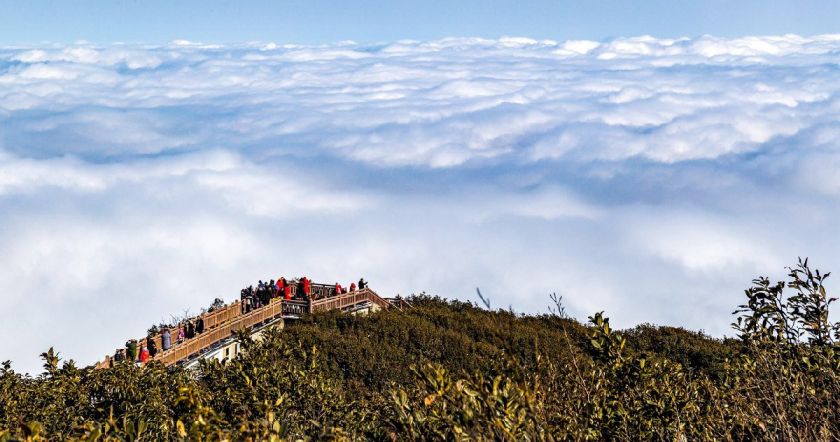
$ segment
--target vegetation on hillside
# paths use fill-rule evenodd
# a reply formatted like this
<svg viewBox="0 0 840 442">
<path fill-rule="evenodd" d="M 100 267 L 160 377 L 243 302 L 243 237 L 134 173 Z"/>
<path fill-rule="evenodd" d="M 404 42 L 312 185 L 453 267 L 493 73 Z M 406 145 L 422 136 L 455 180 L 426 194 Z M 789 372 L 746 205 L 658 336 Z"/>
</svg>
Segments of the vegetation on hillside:
<svg viewBox="0 0 840 442">
<path fill-rule="evenodd" d="M 379 440 L 742 440 L 747 439 L 830 440 L 840 433 L 836 412 L 840 407 L 840 325 L 829 322 L 829 299 L 823 284 L 828 275 L 811 270 L 806 259 L 790 269 L 788 282 L 771 283 L 767 278 L 757 278 L 734 314 L 737 339 L 720 340 L 679 328 L 644 325 L 619 333 L 602 313 L 594 313 L 585 325 L 558 312 L 537 316 L 517 315 L 508 311 L 488 311 L 473 304 L 422 295 L 411 298 L 415 309 L 356 316 L 329 313 L 307 317 L 281 331 L 269 331 L 259 343 L 242 336 L 246 352 L 228 363 L 203 362 L 197 370 L 167 369 L 155 362 L 143 369 L 127 363 L 103 371 L 76 367 L 72 361 L 62 362 L 52 348 L 44 354 L 44 373 L 34 378 L 15 373 L 6 362 L 0 370 L 0 440 L 161 440 L 185 438 L 199 440 L 367 439 Z"/>
</svg>

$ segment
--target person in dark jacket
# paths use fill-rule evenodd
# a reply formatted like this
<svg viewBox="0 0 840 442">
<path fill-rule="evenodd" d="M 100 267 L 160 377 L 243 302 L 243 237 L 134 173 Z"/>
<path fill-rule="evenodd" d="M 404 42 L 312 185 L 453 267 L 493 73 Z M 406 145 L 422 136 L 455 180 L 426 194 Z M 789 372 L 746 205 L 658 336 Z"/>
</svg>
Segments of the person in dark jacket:
<svg viewBox="0 0 840 442">
<path fill-rule="evenodd" d="M 199 317 L 196 322 L 195 329 L 196 334 L 200 334 L 204 332 L 204 324 L 203 317 Z"/>
<path fill-rule="evenodd" d="M 367 288 L 367 282 L 362 278 L 360 278 L 358 285 L 358 289 L 361 290 Z"/>
<path fill-rule="evenodd" d="M 138 354 L 138 345 L 137 340 L 133 339 L 126 342 L 126 357 L 128 361 L 133 363 L 137 360 Z"/>
<path fill-rule="evenodd" d="M 267 306 L 270 302 L 271 296 L 270 292 L 267 286 L 265 286 L 261 289 L 260 294 L 260 298 L 261 303 L 263 306 Z"/>
<path fill-rule="evenodd" d="M 150 357 L 152 357 L 152 358 L 156 355 L 158 350 L 156 342 L 153 336 L 148 336 L 146 340 L 149 353 Z"/>
<path fill-rule="evenodd" d="M 162 343 L 161 346 L 163 351 L 168 351 L 171 347 L 171 334 L 169 330 L 165 328 L 165 329 L 162 330 L 161 335 L 161 339 Z"/>
<path fill-rule="evenodd" d="M 195 337 L 195 328 L 193 323 L 190 319 L 186 324 L 185 335 L 186 339 L 191 339 Z"/>
<path fill-rule="evenodd" d="M 115 354 L 114 359 L 117 363 L 121 362 L 125 360 L 125 349 L 118 349 Z"/>
</svg>

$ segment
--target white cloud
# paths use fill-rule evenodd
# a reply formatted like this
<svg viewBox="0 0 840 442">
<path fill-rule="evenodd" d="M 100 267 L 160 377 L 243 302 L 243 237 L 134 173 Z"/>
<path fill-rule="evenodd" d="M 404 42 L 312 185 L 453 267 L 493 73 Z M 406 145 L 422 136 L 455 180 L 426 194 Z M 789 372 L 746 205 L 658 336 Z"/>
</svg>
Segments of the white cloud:
<svg viewBox="0 0 840 442">
<path fill-rule="evenodd" d="M 312 46 L 257 42 L 226 46 L 177 41 L 167 45 L 43 45 L 0 49 L 0 335 L 15 337 L 0 342 L 0 359 L 11 358 L 24 370 L 37 369 L 36 355 L 50 345 L 87 364 L 160 318 L 208 304 L 215 296 L 234 297 L 240 286 L 262 278 L 306 274 L 329 281 L 365 277 L 385 294 L 424 291 L 472 299 L 477 285 L 500 306 L 526 311 L 545 310 L 548 292 L 562 293 L 570 310 L 581 318 L 604 308 L 620 326 L 644 321 L 684 325 L 723 335 L 743 287 L 758 273 L 777 273 L 798 255 L 809 255 L 828 270 L 837 269 L 840 147 L 840 83 L 836 82 L 840 35 L 725 38 L 706 36 L 692 39 L 620 38 L 603 42 L 464 38 L 365 45 L 351 42 Z"/>
</svg>

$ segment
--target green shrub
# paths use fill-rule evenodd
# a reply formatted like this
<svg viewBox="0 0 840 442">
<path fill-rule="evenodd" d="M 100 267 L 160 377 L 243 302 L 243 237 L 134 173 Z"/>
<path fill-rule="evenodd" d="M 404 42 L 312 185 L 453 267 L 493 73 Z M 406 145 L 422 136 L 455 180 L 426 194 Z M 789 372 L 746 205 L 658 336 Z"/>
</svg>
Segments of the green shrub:
<svg viewBox="0 0 840 442">
<path fill-rule="evenodd" d="M 558 314 L 531 316 L 482 309 L 473 304 L 422 295 L 410 298 L 415 309 L 356 316 L 327 313 L 306 317 L 282 330 L 269 330 L 258 343 L 241 334 L 244 352 L 229 362 L 202 361 L 197 369 L 166 368 L 155 362 L 144 368 L 122 363 L 111 369 L 78 368 L 51 349 L 42 354 L 45 372 L 35 378 L 14 372 L 8 362 L 0 366 L 0 440 L 297 440 L 301 439 L 374 440 L 833 440 L 840 431 L 836 410 L 840 405 L 840 350 L 837 346 L 839 325 L 829 321 L 830 299 L 823 284 L 828 275 L 811 270 L 806 259 L 790 269 L 789 281 L 772 284 L 767 278 L 757 278 L 736 313 L 737 340 L 723 341 L 679 328 L 642 325 L 627 331 L 614 331 L 602 313 L 594 314 L 586 325 Z"/>
</svg>

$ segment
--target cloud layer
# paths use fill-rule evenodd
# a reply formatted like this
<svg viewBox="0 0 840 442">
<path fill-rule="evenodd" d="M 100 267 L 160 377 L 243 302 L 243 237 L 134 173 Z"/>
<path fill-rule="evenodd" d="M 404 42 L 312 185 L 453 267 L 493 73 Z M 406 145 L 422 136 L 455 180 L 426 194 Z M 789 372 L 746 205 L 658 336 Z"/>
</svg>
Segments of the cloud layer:
<svg viewBox="0 0 840 442">
<path fill-rule="evenodd" d="M 759 274 L 779 275 L 799 255 L 808 255 L 827 270 L 840 268 L 838 229 L 840 214 L 840 36 L 676 39 L 624 38 L 604 42 L 460 39 L 363 45 L 350 42 L 321 46 L 254 44 L 215 46 L 179 41 L 166 45 L 0 47 L 0 336 L 0 359 L 13 359 L 18 370 L 38 370 L 36 355 L 52 344 L 66 356 L 88 364 L 163 317 L 208 304 L 214 297 L 235 298 L 240 286 L 260 278 L 307 274 L 318 280 L 345 282 L 363 275 L 384 295 L 422 291 L 471 300 L 477 285 L 499 306 L 527 312 L 544 311 L 550 292 L 562 294 L 569 310 L 579 317 L 604 309 L 620 326 L 646 322 L 683 325 L 720 335 L 728 332 L 729 314 L 750 279 Z"/>
</svg>

